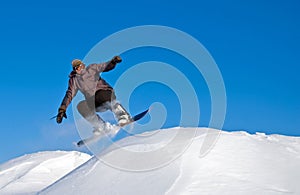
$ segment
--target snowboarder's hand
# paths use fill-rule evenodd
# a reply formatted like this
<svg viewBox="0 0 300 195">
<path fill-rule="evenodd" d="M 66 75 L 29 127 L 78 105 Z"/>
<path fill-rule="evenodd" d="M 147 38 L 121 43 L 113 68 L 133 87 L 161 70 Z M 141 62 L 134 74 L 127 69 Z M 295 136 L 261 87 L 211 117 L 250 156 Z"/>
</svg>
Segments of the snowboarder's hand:
<svg viewBox="0 0 300 195">
<path fill-rule="evenodd" d="M 110 61 L 114 64 L 116 64 L 122 62 L 122 60 L 120 56 L 114 56 L 112 60 Z"/>
<path fill-rule="evenodd" d="M 56 119 L 57 123 L 61 123 L 63 119 L 63 118 L 67 118 L 66 111 L 66 106 L 63 105 L 59 108 L 58 113 Z"/>
</svg>

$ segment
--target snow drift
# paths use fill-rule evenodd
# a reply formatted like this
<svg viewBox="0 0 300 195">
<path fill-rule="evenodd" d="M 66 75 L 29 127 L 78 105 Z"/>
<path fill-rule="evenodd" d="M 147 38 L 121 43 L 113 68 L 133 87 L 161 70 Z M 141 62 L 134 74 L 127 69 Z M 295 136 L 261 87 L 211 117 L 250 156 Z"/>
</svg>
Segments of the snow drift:
<svg viewBox="0 0 300 195">
<path fill-rule="evenodd" d="M 40 152 L 33 154 L 25 155 L 21 157 L 11 160 L 1 165 L 0 166 L 0 194 L 35 194 L 39 191 L 48 186 L 62 177 L 86 161 L 91 158 L 88 154 L 72 151 L 73 152 L 57 151 Z"/>
<path fill-rule="evenodd" d="M 140 162 L 133 158 L 124 159 L 122 155 L 122 150 L 129 150 L 148 151 L 165 145 L 174 131 L 186 132 L 196 130 L 197 133 L 192 142 L 186 150 L 180 156 L 164 166 L 152 170 L 144 171 L 129 171 L 118 169 L 95 157 L 92 158 L 87 162 L 72 172 L 40 192 L 40 194 L 149 194 L 242 194 L 300 194 L 300 188 L 299 184 L 300 178 L 300 138 L 277 135 L 267 135 L 259 133 L 252 135 L 245 132 L 221 132 L 216 130 L 203 128 L 175 128 L 157 131 L 160 134 L 149 140 L 137 141 L 137 137 L 129 137 L 120 141 L 128 145 L 121 148 L 116 148 L 102 155 L 103 159 L 109 159 L 119 163 L 121 167 L 130 165 L 138 167 L 142 164 L 147 164 L 148 162 Z M 207 155 L 203 156 L 199 156 L 199 151 L 207 132 L 220 134 L 219 139 Z M 167 154 L 176 155 L 172 153 L 176 147 L 181 147 L 181 139 L 178 139 Z M 155 156 L 158 158 L 164 158 L 164 156 Z"/>
</svg>

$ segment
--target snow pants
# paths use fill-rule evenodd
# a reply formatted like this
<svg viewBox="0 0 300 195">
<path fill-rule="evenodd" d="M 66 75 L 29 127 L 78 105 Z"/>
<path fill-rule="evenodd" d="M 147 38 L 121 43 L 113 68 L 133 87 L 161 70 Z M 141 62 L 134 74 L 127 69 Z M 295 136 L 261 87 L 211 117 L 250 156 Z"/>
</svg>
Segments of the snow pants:
<svg viewBox="0 0 300 195">
<path fill-rule="evenodd" d="M 107 110 L 112 110 L 111 105 L 116 101 L 116 97 L 113 91 L 114 90 L 100 90 L 96 91 L 95 96 L 88 99 L 82 101 L 78 103 L 77 108 L 79 112 L 86 120 L 92 124 L 92 126 L 96 128 L 102 125 L 103 125 L 104 121 L 95 113 L 98 112 L 103 112 Z"/>
</svg>

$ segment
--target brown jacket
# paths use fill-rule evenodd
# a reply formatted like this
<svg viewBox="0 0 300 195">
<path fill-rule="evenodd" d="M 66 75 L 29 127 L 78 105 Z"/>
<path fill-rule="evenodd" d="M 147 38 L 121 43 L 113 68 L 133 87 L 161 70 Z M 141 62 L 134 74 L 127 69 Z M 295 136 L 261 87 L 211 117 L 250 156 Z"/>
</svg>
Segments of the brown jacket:
<svg viewBox="0 0 300 195">
<path fill-rule="evenodd" d="M 71 102 L 74 96 L 77 94 L 78 90 L 82 92 L 84 95 L 86 99 L 90 98 L 95 95 L 95 92 L 100 89 L 109 90 L 113 90 L 113 89 L 105 80 L 100 77 L 100 73 L 109 71 L 115 68 L 116 64 L 109 61 L 108 62 L 97 64 L 91 64 L 84 69 L 82 71 L 80 74 L 77 74 L 76 71 L 72 71 L 69 76 L 69 79 L 68 88 L 61 104 L 61 106 L 65 106 L 66 109 Z"/>
</svg>

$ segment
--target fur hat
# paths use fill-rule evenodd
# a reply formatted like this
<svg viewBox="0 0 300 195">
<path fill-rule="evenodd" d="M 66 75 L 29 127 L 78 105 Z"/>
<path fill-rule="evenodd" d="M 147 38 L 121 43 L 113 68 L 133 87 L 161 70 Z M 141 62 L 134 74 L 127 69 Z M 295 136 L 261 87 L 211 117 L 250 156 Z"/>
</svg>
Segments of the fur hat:
<svg viewBox="0 0 300 195">
<path fill-rule="evenodd" d="M 82 64 L 83 64 L 81 60 L 78 59 L 74 59 L 72 62 L 72 67 L 74 68 Z"/>
</svg>

